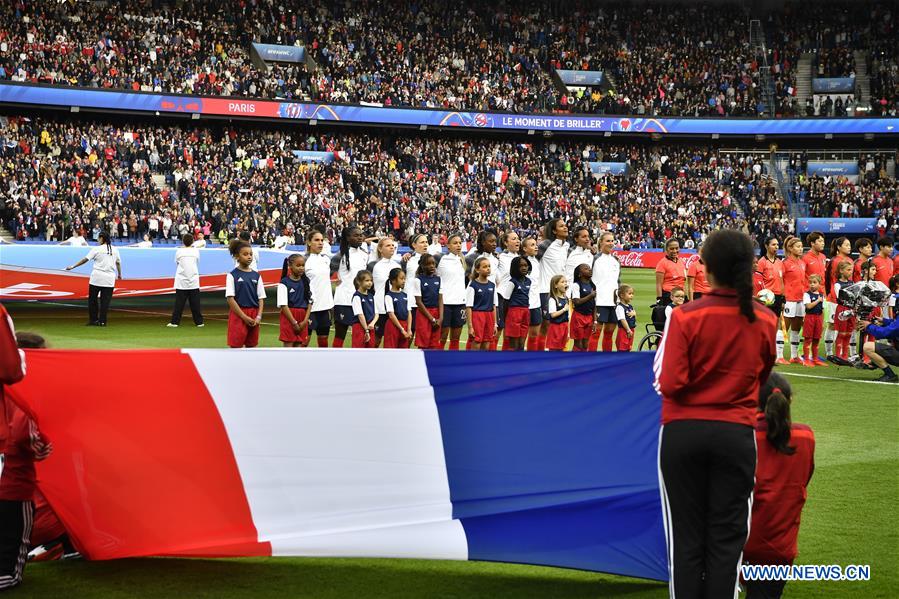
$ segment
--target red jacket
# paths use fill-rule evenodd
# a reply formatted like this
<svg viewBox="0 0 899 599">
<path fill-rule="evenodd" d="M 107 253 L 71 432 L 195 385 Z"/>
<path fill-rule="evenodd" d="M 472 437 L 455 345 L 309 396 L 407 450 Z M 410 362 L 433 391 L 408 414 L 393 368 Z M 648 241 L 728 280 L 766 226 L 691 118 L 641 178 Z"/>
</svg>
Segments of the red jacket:
<svg viewBox="0 0 899 599">
<path fill-rule="evenodd" d="M 25 375 L 24 355 L 18 348 L 12 321 L 4 307 L 0 303 L 0 453 L 2 453 L 9 433 L 9 425 L 7 421 L 6 412 L 3 408 L 5 404 L 3 386 L 15 383 L 21 380 Z"/>
<path fill-rule="evenodd" d="M 36 476 L 34 462 L 34 457 L 37 451 L 37 444 L 46 441 L 41 435 L 34 421 L 20 408 L 13 401 L 8 401 L 4 407 L 9 424 L 9 434 L 4 448 L 5 464 L 0 482 L 0 500 L 7 501 L 29 501 L 33 500 L 36 483 Z"/>
<path fill-rule="evenodd" d="M 656 390 L 663 397 L 662 424 L 678 420 L 716 420 L 754 426 L 757 409 L 759 384 L 767 379 L 775 360 L 776 317 L 773 311 L 757 302 L 751 302 L 757 318 L 752 324 L 740 314 L 736 294 L 733 290 L 716 289 L 698 300 L 678 307 L 671 313 L 654 364 Z"/>
<path fill-rule="evenodd" d="M 807 487 L 814 469 L 814 455 L 815 441 L 812 429 L 804 424 L 792 424 L 790 445 L 797 451 L 792 455 L 779 454 L 766 439 L 767 425 L 763 415 L 759 413 L 756 428 L 758 453 L 750 535 L 744 549 L 744 559 L 749 563 L 762 565 L 781 564 L 791 564 L 798 554 L 797 543 L 801 512 L 807 497 Z"/>
</svg>

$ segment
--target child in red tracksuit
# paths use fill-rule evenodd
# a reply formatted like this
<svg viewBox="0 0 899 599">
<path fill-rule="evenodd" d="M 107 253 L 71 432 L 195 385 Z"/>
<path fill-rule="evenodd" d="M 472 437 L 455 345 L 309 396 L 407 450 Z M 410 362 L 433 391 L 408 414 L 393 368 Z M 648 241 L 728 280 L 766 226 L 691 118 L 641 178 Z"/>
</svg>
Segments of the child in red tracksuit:
<svg viewBox="0 0 899 599">
<path fill-rule="evenodd" d="M 852 285 L 851 277 L 852 271 L 852 264 L 849 262 L 841 262 L 838 267 L 837 275 L 838 279 L 833 285 L 833 295 L 838 301 L 836 312 L 834 318 L 834 328 L 837 333 L 835 355 L 845 360 L 848 360 L 850 351 L 849 347 L 850 343 L 851 335 L 855 328 L 856 319 L 850 307 L 839 302 L 839 295 L 840 289 Z"/>
<path fill-rule="evenodd" d="M 631 351 L 634 337 L 634 330 L 636 326 L 636 312 L 632 305 L 634 294 L 634 289 L 628 285 L 620 285 L 618 292 L 619 302 L 616 307 L 616 318 L 618 321 L 618 330 L 616 338 L 616 348 L 618 352 L 627 351 Z"/>
<path fill-rule="evenodd" d="M 42 436 L 35 423 L 24 411 L 11 401 L 6 401 L 3 407 L 9 426 L 9 432 L 4 449 L 5 461 L 0 482 L 0 590 L 9 589 L 21 583 L 30 539 L 34 512 L 34 497 L 36 486 L 35 462 L 45 459 L 52 451 L 52 444 Z"/>
<path fill-rule="evenodd" d="M 812 274 L 809 278 L 809 288 L 803 297 L 806 313 L 803 325 L 804 349 L 804 359 L 803 364 L 807 367 L 826 366 L 825 362 L 820 358 L 818 351 L 820 339 L 823 331 L 823 303 L 826 296 L 819 291 L 823 280 L 820 275 Z"/>
</svg>

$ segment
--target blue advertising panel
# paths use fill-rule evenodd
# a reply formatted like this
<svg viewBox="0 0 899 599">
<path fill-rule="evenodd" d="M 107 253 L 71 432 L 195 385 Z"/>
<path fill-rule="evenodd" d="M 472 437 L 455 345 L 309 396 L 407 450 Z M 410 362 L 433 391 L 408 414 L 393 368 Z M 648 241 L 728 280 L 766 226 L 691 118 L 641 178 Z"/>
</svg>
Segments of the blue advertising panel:
<svg viewBox="0 0 899 599">
<path fill-rule="evenodd" d="M 872 218 L 803 218 L 797 219 L 796 228 L 798 233 L 804 234 L 816 231 L 826 234 L 872 234 L 876 232 L 876 219 Z"/>
<path fill-rule="evenodd" d="M 568 86 L 592 86 L 597 87 L 602 85 L 604 81 L 603 72 L 599 71 L 564 70 L 556 69 L 555 71 L 562 83 Z"/>
<path fill-rule="evenodd" d="M 253 42 L 252 47 L 263 61 L 274 62 L 303 63 L 305 60 L 305 48 L 300 46 L 265 44 Z"/>
<path fill-rule="evenodd" d="M 588 166 L 594 175 L 609 174 L 617 175 L 626 173 L 628 169 L 628 166 L 626 162 L 587 162 Z"/>
<path fill-rule="evenodd" d="M 851 161 L 808 161 L 807 174 L 810 176 L 847 176 L 859 174 L 859 168 L 857 162 Z"/>
<path fill-rule="evenodd" d="M 843 78 L 819 78 L 813 79 L 813 93 L 854 93 L 855 87 L 855 77 L 845 77 Z"/>
<path fill-rule="evenodd" d="M 319 162 L 328 164 L 334 161 L 335 157 L 333 152 L 315 151 L 293 150 L 292 152 L 296 158 L 306 162 Z"/>
<path fill-rule="evenodd" d="M 700 118 L 650 118 L 631 116 L 489 113 L 406 108 L 389 108 L 354 105 L 322 104 L 239 98 L 172 95 L 56 87 L 0 82 L 0 103 L 42 106 L 79 107 L 92 109 L 153 112 L 184 113 L 218 116 L 321 121 L 371 125 L 451 127 L 519 131 L 544 131 L 574 133 L 630 133 L 696 135 L 830 135 L 899 134 L 899 118 L 748 119 Z"/>
</svg>

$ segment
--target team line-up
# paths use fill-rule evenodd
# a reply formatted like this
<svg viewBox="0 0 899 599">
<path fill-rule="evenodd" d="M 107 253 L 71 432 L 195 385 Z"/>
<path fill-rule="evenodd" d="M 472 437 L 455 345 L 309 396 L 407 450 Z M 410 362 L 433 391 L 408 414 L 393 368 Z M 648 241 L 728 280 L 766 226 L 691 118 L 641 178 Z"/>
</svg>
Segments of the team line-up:
<svg viewBox="0 0 899 599">
<path fill-rule="evenodd" d="M 462 236 L 452 235 L 446 241 L 447 254 L 421 233 L 410 238 L 411 253 L 399 256 L 394 238 L 366 238 L 360 227 L 350 226 L 341 231 L 339 251 L 332 256 L 324 235 L 315 229 L 307 235 L 307 253 L 286 256 L 276 294 L 279 317 L 279 339 L 286 347 L 307 347 L 314 333 L 319 347 L 327 347 L 332 326 L 335 332 L 331 347 L 342 347 L 349 332 L 353 348 L 459 349 L 462 329 L 468 327 L 467 349 L 496 350 L 501 337 L 503 350 L 565 350 L 572 341 L 572 351 L 631 351 L 637 323 L 633 287 L 620 282 L 620 263 L 614 254 L 615 236 L 607 231 L 594 243 L 587 227 L 577 227 L 571 235 L 563 219 L 552 219 L 543 227 L 541 240 L 530 236 L 522 240 L 516 232 L 481 231 L 473 248 L 464 254 Z M 899 255 L 893 259 L 891 239 L 878 239 L 879 253 L 875 256 L 872 240 L 856 240 L 857 261 L 851 260 L 852 244 L 843 236 L 832 241 L 830 259 L 824 254 L 825 238 L 820 232 L 807 235 L 808 252 L 798 236 L 784 239 L 784 259 L 778 258 L 779 240 L 768 238 L 754 273 L 755 294 L 782 319 L 777 335 L 777 362 L 784 363 L 785 340 L 789 336 L 791 362 L 811 366 L 827 365 L 819 354 L 819 341 L 824 337 L 826 357 L 852 358 L 849 347 L 857 344 L 856 323 L 849 308 L 838 304 L 839 288 L 863 280 L 879 280 L 897 293 L 896 271 Z M 256 268 L 258 253 L 242 235 L 228 245 L 237 265 L 226 277 L 226 298 L 229 308 L 227 342 L 230 347 L 257 347 L 267 291 Z M 680 242 L 673 238 L 665 243 L 665 255 L 656 268 L 656 291 L 660 317 L 652 321 L 660 329 L 671 310 L 711 291 L 701 258 L 688 266 L 679 256 Z M 101 232 L 101 244 L 76 266 L 93 260 L 89 307 L 91 324 L 104 326 L 116 275 L 121 273 L 118 252 Z M 198 250 L 188 234 L 176 254 L 175 307 L 169 326 L 178 326 L 184 306 L 189 302 L 195 324 L 203 326 L 199 300 Z M 332 292 L 332 274 L 339 282 Z"/>
</svg>

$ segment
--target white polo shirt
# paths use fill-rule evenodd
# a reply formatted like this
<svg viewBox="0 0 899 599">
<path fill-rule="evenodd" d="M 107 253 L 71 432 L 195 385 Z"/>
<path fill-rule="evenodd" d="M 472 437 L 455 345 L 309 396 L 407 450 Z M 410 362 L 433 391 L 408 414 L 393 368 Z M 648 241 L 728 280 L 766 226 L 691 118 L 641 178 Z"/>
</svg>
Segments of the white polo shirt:
<svg viewBox="0 0 899 599">
<path fill-rule="evenodd" d="M 174 289 L 181 290 L 199 289 L 200 284 L 198 266 L 200 256 L 199 249 L 192 247 L 180 247 L 176 252 L 174 260 L 177 265 L 174 282 Z"/>
<path fill-rule="evenodd" d="M 89 281 L 89 284 L 100 287 L 114 287 L 117 273 L 116 264 L 119 260 L 119 253 L 117 248 L 113 246 L 104 244 L 98 246 L 92 247 L 86 257 L 88 261 L 93 261 L 93 266 Z"/>
</svg>

